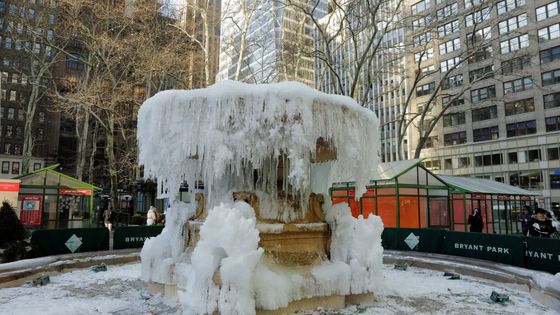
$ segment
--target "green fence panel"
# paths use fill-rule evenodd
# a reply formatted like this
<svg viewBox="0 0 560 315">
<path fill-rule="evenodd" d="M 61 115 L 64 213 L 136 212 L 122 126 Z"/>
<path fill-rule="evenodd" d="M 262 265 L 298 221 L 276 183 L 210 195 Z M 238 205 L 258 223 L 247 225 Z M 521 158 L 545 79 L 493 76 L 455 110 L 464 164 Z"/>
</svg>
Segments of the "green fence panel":
<svg viewBox="0 0 560 315">
<path fill-rule="evenodd" d="M 501 235 L 464 232 L 453 232 L 449 231 L 446 236 L 443 246 L 443 254 L 467 257 L 493 261 L 516 266 L 524 266 L 524 250 L 521 236 Z"/>
<path fill-rule="evenodd" d="M 411 250 L 415 251 L 435 253 L 441 253 L 445 236 L 447 232 L 446 230 L 438 229 L 426 229 L 404 228 L 385 228 L 382 235 L 382 244 L 385 249 L 409 251 Z"/>
<path fill-rule="evenodd" d="M 523 237 L 523 241 L 525 245 L 525 258 L 526 268 L 550 272 L 554 274 L 560 272 L 560 240 L 556 239 L 539 238 L 531 237 Z"/>
<path fill-rule="evenodd" d="M 79 228 L 77 229 L 55 229 L 37 230 L 31 233 L 31 245 L 36 256 L 45 256 L 92 251 L 109 250 L 109 232 L 107 228 Z"/>
<path fill-rule="evenodd" d="M 113 238 L 113 248 L 116 249 L 136 248 L 140 248 L 143 246 L 145 239 L 156 236 L 160 234 L 164 227 L 163 225 L 155 225 L 151 226 L 136 226 L 116 227 Z"/>
</svg>

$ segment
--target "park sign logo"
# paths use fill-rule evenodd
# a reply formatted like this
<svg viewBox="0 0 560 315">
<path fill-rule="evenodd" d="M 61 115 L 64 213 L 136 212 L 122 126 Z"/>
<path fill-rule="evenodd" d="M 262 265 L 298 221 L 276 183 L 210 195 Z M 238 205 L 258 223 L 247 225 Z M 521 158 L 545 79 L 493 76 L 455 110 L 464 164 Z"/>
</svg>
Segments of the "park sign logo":
<svg viewBox="0 0 560 315">
<path fill-rule="evenodd" d="M 75 234 L 71 234 L 73 235 L 65 242 L 66 247 L 70 250 L 71 253 L 74 253 L 82 244 L 82 238 L 77 237 Z"/>
<path fill-rule="evenodd" d="M 411 250 L 414 250 L 419 243 L 420 241 L 420 237 L 411 232 L 404 240 L 405 242 Z"/>
<path fill-rule="evenodd" d="M 476 252 L 491 253 L 509 255 L 511 254 L 510 249 L 511 248 L 505 247 L 495 246 L 491 245 L 475 244 L 463 242 L 455 242 L 454 244 L 454 248 L 460 250 L 472 251 Z"/>
</svg>

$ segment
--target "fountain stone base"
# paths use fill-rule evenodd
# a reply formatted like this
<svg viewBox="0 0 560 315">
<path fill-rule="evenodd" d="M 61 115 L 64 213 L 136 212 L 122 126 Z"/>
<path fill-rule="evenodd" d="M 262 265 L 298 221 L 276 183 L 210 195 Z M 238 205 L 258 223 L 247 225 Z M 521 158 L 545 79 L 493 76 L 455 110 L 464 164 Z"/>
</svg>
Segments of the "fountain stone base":
<svg viewBox="0 0 560 315">
<path fill-rule="evenodd" d="M 321 221 L 321 223 L 287 224 L 271 224 L 263 223 L 257 224 L 260 238 L 259 246 L 264 249 L 263 261 L 270 269 L 291 270 L 297 270 L 298 274 L 307 277 L 311 277 L 311 269 L 329 260 L 329 253 L 331 234 L 328 224 Z M 319 308 L 336 309 L 341 309 L 351 305 L 371 305 L 374 301 L 374 293 L 322 296 L 314 296 L 292 301 L 286 306 L 273 310 L 257 309 L 255 313 L 264 315 L 287 314 L 294 313 L 301 310 L 307 310 Z M 149 287 L 151 293 L 159 293 L 168 298 L 176 300 L 179 288 L 174 284 L 162 284 L 151 281 Z M 188 222 L 189 240 L 185 246 L 189 249 L 195 248 L 200 237 L 199 233 L 202 221 L 192 220 Z M 213 279 L 216 285 L 221 286 L 219 273 L 217 271 Z"/>
</svg>

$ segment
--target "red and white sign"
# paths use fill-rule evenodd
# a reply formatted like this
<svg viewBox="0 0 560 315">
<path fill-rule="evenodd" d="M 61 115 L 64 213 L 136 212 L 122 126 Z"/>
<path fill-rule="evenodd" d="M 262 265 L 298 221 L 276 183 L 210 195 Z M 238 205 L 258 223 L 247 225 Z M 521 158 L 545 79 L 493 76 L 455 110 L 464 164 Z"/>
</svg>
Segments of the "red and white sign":
<svg viewBox="0 0 560 315">
<path fill-rule="evenodd" d="M 59 194 L 62 195 L 90 195 L 92 194 L 92 190 L 82 189 L 59 189 Z"/>
<path fill-rule="evenodd" d="M 0 182 L 0 192 L 18 192 L 20 184 L 17 182 Z"/>
<path fill-rule="evenodd" d="M 20 197 L 21 202 L 20 217 L 20 221 L 25 225 L 40 225 L 42 216 L 42 196 L 36 195 L 25 195 Z"/>
</svg>

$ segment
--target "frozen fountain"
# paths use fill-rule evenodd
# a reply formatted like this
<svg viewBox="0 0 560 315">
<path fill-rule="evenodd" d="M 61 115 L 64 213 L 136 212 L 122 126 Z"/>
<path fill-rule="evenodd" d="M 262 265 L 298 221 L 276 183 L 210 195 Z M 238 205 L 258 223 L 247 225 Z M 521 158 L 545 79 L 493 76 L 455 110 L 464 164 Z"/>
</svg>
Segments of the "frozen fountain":
<svg viewBox="0 0 560 315">
<path fill-rule="evenodd" d="M 167 211 L 165 228 L 158 237 L 147 240 L 141 253 L 143 279 L 149 282 L 151 289 L 176 297 L 185 309 L 198 314 L 277 314 L 318 307 L 341 308 L 349 304 L 372 302 L 374 293 L 382 283 L 381 219 L 373 215 L 365 219 L 354 219 L 346 204 L 330 205 L 328 191 L 331 181 L 350 180 L 356 181 L 356 195 L 361 195 L 370 179 L 375 178 L 377 168 L 378 120 L 372 112 L 359 106 L 350 98 L 323 94 L 298 83 L 254 85 L 225 81 L 205 89 L 189 91 L 167 91 L 159 93 L 145 102 L 139 112 L 138 131 L 140 162 L 144 167 L 145 176 L 157 178 L 159 195 L 170 199 L 171 206 Z M 185 181 L 192 188 L 202 180 L 205 190 L 198 192 L 190 203 L 179 201 L 175 193 Z"/>
</svg>

